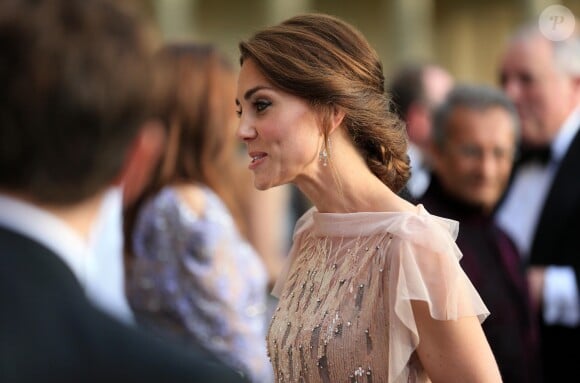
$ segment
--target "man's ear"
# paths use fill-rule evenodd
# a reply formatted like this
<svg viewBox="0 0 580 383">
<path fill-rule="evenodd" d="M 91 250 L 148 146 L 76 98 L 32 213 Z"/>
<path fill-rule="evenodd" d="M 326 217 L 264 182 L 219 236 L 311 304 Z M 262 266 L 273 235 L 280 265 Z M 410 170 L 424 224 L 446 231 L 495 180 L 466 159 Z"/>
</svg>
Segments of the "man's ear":
<svg viewBox="0 0 580 383">
<path fill-rule="evenodd" d="M 429 135 L 429 127 L 431 123 L 431 115 L 427 106 L 420 103 L 413 103 L 408 107 L 406 126 L 408 136 L 411 141 L 416 144 L 421 145 L 425 144 L 425 137 Z"/>
<path fill-rule="evenodd" d="M 575 95 L 575 99 L 576 103 L 580 103 L 580 76 L 573 76 L 572 79 L 572 83 L 573 91 Z"/>
<path fill-rule="evenodd" d="M 123 204 L 126 206 L 134 202 L 139 196 L 149 181 L 162 155 L 165 148 L 166 136 L 165 130 L 161 122 L 152 120 L 144 124 L 135 138 L 128 154 L 124 165 L 124 169 L 120 177 L 120 181 L 123 187 Z"/>
<path fill-rule="evenodd" d="M 443 151 L 446 150 L 435 143 L 431 139 L 424 148 L 424 161 L 430 164 L 430 166 L 433 170 L 437 172 L 440 167 L 444 166 L 442 163 L 444 155 Z"/>
</svg>

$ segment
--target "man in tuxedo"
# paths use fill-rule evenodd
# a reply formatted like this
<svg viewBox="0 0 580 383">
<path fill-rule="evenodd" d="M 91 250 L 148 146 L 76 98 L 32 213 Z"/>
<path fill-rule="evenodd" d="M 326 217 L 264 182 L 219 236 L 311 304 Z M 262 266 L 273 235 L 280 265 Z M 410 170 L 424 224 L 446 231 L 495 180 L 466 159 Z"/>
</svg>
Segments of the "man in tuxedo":
<svg viewBox="0 0 580 383">
<path fill-rule="evenodd" d="M 461 264 L 491 313 L 482 325 L 499 367 L 504 383 L 539 383 L 537 332 L 537 323 L 532 313 L 525 275 L 517 249 L 505 232 L 498 228 L 493 219 L 493 212 L 509 181 L 518 135 L 518 117 L 514 105 L 500 90 L 485 86 L 461 85 L 453 89 L 441 107 L 435 110 L 431 150 L 433 169 L 430 185 L 418 202 L 423 204 L 427 210 L 434 214 L 457 220 L 461 224 L 456 243 L 462 253 Z"/>
<path fill-rule="evenodd" d="M 503 89 L 516 105 L 520 117 L 522 130 L 521 155 L 517 161 L 511 184 L 496 216 L 497 222 L 511 235 L 528 265 L 528 279 L 533 300 L 541 321 L 541 348 L 545 382 L 561 382 L 577 375 L 577 365 L 580 360 L 580 304 L 579 300 L 580 266 L 580 177 L 578 173 L 580 165 L 580 38 L 577 34 L 558 42 L 550 40 L 539 31 L 537 25 L 522 27 L 508 42 L 500 62 L 500 79 Z"/>
<path fill-rule="evenodd" d="M 430 164 L 428 147 L 430 142 L 432 127 L 432 112 L 444 99 L 452 87 L 454 80 L 450 73 L 441 66 L 431 63 L 413 63 L 404 65 L 393 74 L 388 86 L 388 91 L 392 98 L 392 109 L 405 123 L 409 139 L 408 152 L 412 169 L 411 177 L 402 192 L 403 197 L 408 199 L 419 198 L 424 192 L 429 184 L 430 170 Z"/>
<path fill-rule="evenodd" d="M 182 348 L 157 339 L 110 316 L 90 299 L 90 292 L 98 287 L 92 275 L 95 257 L 92 234 L 109 188 L 123 179 L 131 180 L 129 192 L 134 193 L 159 154 L 164 129 L 154 119 L 162 92 L 154 61 L 149 29 L 129 8 L 122 8 L 116 0 L 0 0 L 0 310 L 0 382 L 241 382 L 243 377 L 194 348 Z"/>
</svg>

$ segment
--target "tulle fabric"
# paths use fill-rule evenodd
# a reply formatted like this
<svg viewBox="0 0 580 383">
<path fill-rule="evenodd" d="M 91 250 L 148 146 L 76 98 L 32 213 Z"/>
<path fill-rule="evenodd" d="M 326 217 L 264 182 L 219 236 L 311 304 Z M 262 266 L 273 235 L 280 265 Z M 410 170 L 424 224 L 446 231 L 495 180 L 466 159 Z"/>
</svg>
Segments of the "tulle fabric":
<svg viewBox="0 0 580 383">
<path fill-rule="evenodd" d="M 304 242 L 318 237 L 336 243 L 334 250 L 364 246 L 373 249 L 384 249 L 384 253 L 380 251 L 373 253 L 375 258 L 384 256 L 386 287 L 388 296 L 385 309 L 389 311 L 388 362 L 388 382 L 415 381 L 426 381 L 416 378 L 421 374 L 413 366 L 412 355 L 420 341 L 411 305 L 412 300 L 427 302 L 432 318 L 439 320 L 455 320 L 462 317 L 475 316 L 482 322 L 490 314 L 484 303 L 459 264 L 462 255 L 455 243 L 459 227 L 458 222 L 432 215 L 420 204 L 415 212 L 367 212 L 343 214 L 317 212 L 314 207 L 304 214 L 296 224 L 292 248 L 283 271 L 271 293 L 278 298 L 282 294 L 287 277 L 292 270 L 292 264 L 304 246 Z M 390 237 L 389 245 L 385 246 L 385 235 Z M 360 271 L 353 264 L 353 274 Z"/>
</svg>

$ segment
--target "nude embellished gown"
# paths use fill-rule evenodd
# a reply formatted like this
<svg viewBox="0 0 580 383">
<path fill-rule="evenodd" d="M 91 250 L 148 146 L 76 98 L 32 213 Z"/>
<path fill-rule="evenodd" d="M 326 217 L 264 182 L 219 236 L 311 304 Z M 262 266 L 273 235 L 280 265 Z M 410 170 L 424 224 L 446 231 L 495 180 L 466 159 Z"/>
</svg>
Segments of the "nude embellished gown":
<svg viewBox="0 0 580 383">
<path fill-rule="evenodd" d="M 455 243 L 458 227 L 458 222 L 431 215 L 419 204 L 417 212 L 319 213 L 313 207 L 297 222 L 292 247 L 284 273 L 274 288 L 273 294 L 281 298 L 271 321 L 267 339 L 269 356 L 274 369 L 276 382 L 333 383 L 345 382 L 352 383 L 430 382 L 414 352 L 420 340 L 412 313 L 411 300 L 421 300 L 427 302 L 433 317 L 440 320 L 451 320 L 466 316 L 478 316 L 481 322 L 490 314 L 473 286 L 459 265 L 461 254 Z"/>
</svg>

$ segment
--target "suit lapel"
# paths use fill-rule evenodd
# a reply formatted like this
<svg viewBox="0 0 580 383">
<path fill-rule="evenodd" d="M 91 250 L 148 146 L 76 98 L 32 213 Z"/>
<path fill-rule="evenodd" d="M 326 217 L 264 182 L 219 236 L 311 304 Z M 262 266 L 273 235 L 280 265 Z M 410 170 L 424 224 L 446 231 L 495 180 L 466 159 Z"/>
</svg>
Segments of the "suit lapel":
<svg viewBox="0 0 580 383">
<path fill-rule="evenodd" d="M 577 211 L 577 207 L 570 205 L 575 201 L 579 201 L 580 189 L 580 130 L 579 130 L 562 160 L 553 181 L 549 192 L 545 202 L 537 225 L 531 250 L 531 263 L 542 264 L 546 264 L 546 259 L 553 250 L 555 242 L 553 241 L 557 238 L 561 225 L 555 225 L 554 222 L 566 222 L 569 216 L 573 214 Z"/>
</svg>

